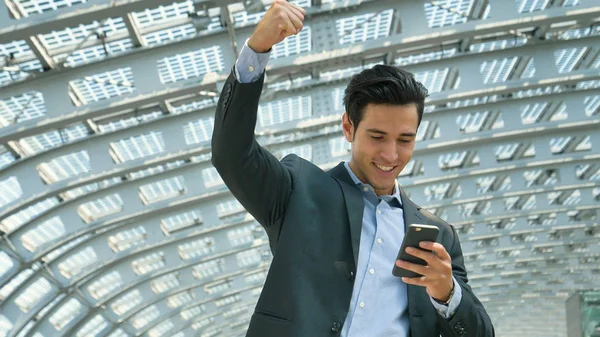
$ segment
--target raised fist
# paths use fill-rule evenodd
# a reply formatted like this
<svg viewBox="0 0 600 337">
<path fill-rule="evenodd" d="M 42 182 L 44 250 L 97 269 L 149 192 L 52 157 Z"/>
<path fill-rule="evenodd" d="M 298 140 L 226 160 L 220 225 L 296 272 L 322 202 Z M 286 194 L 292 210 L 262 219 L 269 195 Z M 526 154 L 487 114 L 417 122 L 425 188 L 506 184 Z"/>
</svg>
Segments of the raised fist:
<svg viewBox="0 0 600 337">
<path fill-rule="evenodd" d="M 261 53 L 267 52 L 276 44 L 280 42 L 289 36 L 298 34 L 302 30 L 304 20 L 305 10 L 300 7 L 290 3 L 285 0 L 275 0 L 272 4 L 258 24 L 248 42 L 248 46 L 256 52 Z"/>
</svg>

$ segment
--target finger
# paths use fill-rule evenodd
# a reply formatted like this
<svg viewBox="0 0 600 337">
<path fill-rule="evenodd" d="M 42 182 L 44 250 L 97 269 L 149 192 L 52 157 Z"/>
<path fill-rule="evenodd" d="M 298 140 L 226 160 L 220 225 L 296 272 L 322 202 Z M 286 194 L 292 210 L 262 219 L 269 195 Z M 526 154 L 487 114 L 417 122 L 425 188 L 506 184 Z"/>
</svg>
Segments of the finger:
<svg viewBox="0 0 600 337">
<path fill-rule="evenodd" d="M 427 263 L 425 264 L 431 265 L 436 264 L 440 262 L 438 257 L 431 252 L 416 248 L 410 247 L 406 248 L 407 253 L 423 260 Z"/>
<path fill-rule="evenodd" d="M 406 270 L 412 271 L 416 273 L 424 276 L 428 276 L 431 272 L 430 268 L 427 266 L 420 265 L 401 260 L 397 260 L 396 263 L 397 266 Z"/>
<path fill-rule="evenodd" d="M 306 13 L 306 10 L 305 10 L 301 7 L 292 3 L 289 3 L 291 9 L 292 7 L 293 9 L 298 11 L 298 12 L 302 13 L 303 17 Z"/>
<path fill-rule="evenodd" d="M 294 26 L 286 13 L 282 15 L 282 21 L 280 24 L 279 28 L 283 31 L 285 36 L 288 37 L 288 36 L 296 34 L 296 30 Z"/>
<path fill-rule="evenodd" d="M 291 7 L 290 6 L 289 11 L 292 13 L 296 16 L 303 22 L 305 17 L 304 13 L 301 10 L 301 8 Z"/>
<path fill-rule="evenodd" d="M 300 32 L 300 31 L 303 27 L 303 25 L 302 21 L 299 16 L 295 15 L 297 14 L 290 11 L 290 13 L 288 13 L 288 17 L 292 23 L 294 28 L 295 28 L 295 32 L 296 34 Z"/>
<path fill-rule="evenodd" d="M 426 277 L 415 277 L 411 278 L 407 277 L 401 277 L 402 281 L 408 284 L 415 285 L 419 286 L 426 287 Z"/>
<path fill-rule="evenodd" d="M 435 242 L 430 242 L 424 241 L 419 244 L 421 248 L 433 251 L 441 260 L 446 261 L 451 261 L 451 258 L 444 246 L 439 243 Z"/>
</svg>

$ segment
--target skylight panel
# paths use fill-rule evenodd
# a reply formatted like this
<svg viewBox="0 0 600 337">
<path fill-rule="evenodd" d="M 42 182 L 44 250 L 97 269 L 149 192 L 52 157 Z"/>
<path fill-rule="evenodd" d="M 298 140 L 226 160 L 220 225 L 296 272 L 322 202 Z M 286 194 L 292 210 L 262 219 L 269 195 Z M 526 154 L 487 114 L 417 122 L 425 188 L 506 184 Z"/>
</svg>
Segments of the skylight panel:
<svg viewBox="0 0 600 337">
<path fill-rule="evenodd" d="M 212 135 L 212 131 L 214 127 L 214 117 L 209 117 L 193 121 L 188 123 L 183 126 L 183 130 L 185 139 L 187 145 L 197 144 L 210 141 Z"/>
<path fill-rule="evenodd" d="M 303 158 L 309 161 L 312 161 L 312 145 L 310 144 L 305 144 L 297 146 L 282 149 L 282 150 L 278 151 L 276 155 L 280 159 L 284 159 L 287 155 L 291 154 L 295 154 L 302 158 Z"/>
<path fill-rule="evenodd" d="M 375 13 L 368 13 L 336 20 L 336 25 L 340 44 L 344 45 L 376 39 L 383 37 L 387 37 L 389 35 L 394 9 L 388 9 Z"/>
<path fill-rule="evenodd" d="M 549 1 L 550 0 L 515 0 L 516 4 L 517 4 L 519 13 L 531 13 L 531 12 L 543 10 L 547 8 Z"/>
<path fill-rule="evenodd" d="M 149 27 L 168 22 L 176 18 L 187 18 L 189 13 L 194 13 L 195 11 L 193 1 L 187 0 L 189 1 L 177 2 L 167 5 L 163 5 L 153 8 L 149 8 L 139 12 L 132 13 L 133 19 L 136 25 L 141 28 Z"/>
<path fill-rule="evenodd" d="M 210 325 L 214 321 L 214 317 L 211 316 L 211 317 L 197 321 L 192 324 L 192 328 L 195 330 L 198 330 L 203 329 Z"/>
<path fill-rule="evenodd" d="M 205 188 L 212 188 L 217 186 L 224 185 L 224 183 L 222 179 L 215 168 L 214 167 L 210 167 L 208 168 L 202 169 L 202 176 Z"/>
<path fill-rule="evenodd" d="M 52 285 L 47 279 L 43 277 L 39 277 L 30 285 L 19 294 L 15 299 L 14 303 L 25 313 L 32 309 L 41 302 L 41 300 L 50 294 L 53 289 Z"/>
<path fill-rule="evenodd" d="M 78 79 L 69 82 L 69 86 L 72 92 L 71 98 L 74 100 L 74 104 L 78 106 L 100 101 L 135 92 L 135 87 L 133 83 L 133 74 L 130 67 L 125 67 Z"/>
<path fill-rule="evenodd" d="M 174 324 L 171 319 L 167 319 L 149 330 L 147 334 L 151 337 L 156 337 L 167 336 L 168 331 L 169 331 L 174 328 Z"/>
<path fill-rule="evenodd" d="M 228 239 L 232 247 L 237 247 L 242 245 L 246 245 L 254 241 L 254 231 L 256 225 L 252 224 L 241 227 L 236 228 L 228 231 L 227 234 Z"/>
<path fill-rule="evenodd" d="M 186 260 L 209 255 L 215 251 L 215 240 L 211 237 L 206 237 L 204 238 L 184 243 L 185 244 L 178 245 L 177 249 L 181 259 Z"/>
<path fill-rule="evenodd" d="M 423 84 L 427 88 L 429 93 L 441 92 L 444 88 L 444 84 L 449 71 L 449 67 L 444 69 L 438 69 L 419 72 L 414 74 L 415 79 Z"/>
<path fill-rule="evenodd" d="M 192 78 L 199 77 L 210 73 L 223 71 L 224 67 L 224 58 L 222 50 L 218 45 L 185 53 L 163 58 L 157 61 L 157 66 L 161 83 L 165 84 L 174 83 Z"/>
<path fill-rule="evenodd" d="M 481 63 L 480 70 L 483 77 L 484 84 L 493 83 L 501 83 L 507 81 L 519 59 L 519 57 L 511 57 L 513 58 L 498 59 L 500 60 L 485 61 Z"/>
<path fill-rule="evenodd" d="M 239 201 L 235 199 L 234 199 L 218 203 L 216 207 L 217 211 L 217 213 L 220 218 L 238 213 L 245 211 L 245 210 Z"/>
<path fill-rule="evenodd" d="M 215 301 L 215 305 L 220 308 L 226 306 L 231 305 L 240 301 L 242 299 L 241 298 L 240 294 L 236 294 L 228 296 L 222 298 Z"/>
<path fill-rule="evenodd" d="M 192 273 L 195 279 L 200 280 L 214 276 L 222 273 L 224 269 L 225 261 L 222 257 L 221 259 L 216 259 L 205 262 L 200 263 L 192 267 Z"/>
<path fill-rule="evenodd" d="M 76 27 L 68 27 L 62 30 L 39 35 L 40 40 L 48 50 L 52 50 L 71 45 L 75 45 L 80 43 L 89 36 L 92 36 L 96 33 L 101 33 L 108 35 L 120 32 L 125 32 L 127 28 L 123 19 L 121 18 L 106 18 L 103 23 L 96 21 L 89 24 L 80 24 Z"/>
<path fill-rule="evenodd" d="M 13 176 L 0 182 L 0 191 L 3 191 L 0 194 L 0 208 L 8 205 L 21 197 L 23 193 L 21 187 L 17 178 Z"/>
<path fill-rule="evenodd" d="M 197 210 L 186 212 L 177 215 L 162 219 L 160 225 L 163 232 L 167 236 L 173 233 L 195 225 L 199 225 L 202 224 L 202 219 L 201 212 Z"/>
<path fill-rule="evenodd" d="M 527 39 L 523 37 L 513 37 L 507 39 L 492 41 L 470 44 L 469 51 L 479 53 L 487 51 L 500 50 L 519 46 L 523 45 L 527 43 Z"/>
<path fill-rule="evenodd" d="M 459 213 L 464 219 L 468 218 L 472 216 L 485 215 L 489 215 L 491 212 L 491 203 L 488 201 L 483 201 L 479 202 L 473 202 L 459 205 L 458 210 L 459 208 Z"/>
<path fill-rule="evenodd" d="M 96 253 L 92 247 L 88 246 L 71 255 L 64 259 L 64 261 L 58 264 L 58 268 L 63 276 L 70 279 L 78 274 L 86 268 L 94 264 L 98 261 L 98 257 Z"/>
<path fill-rule="evenodd" d="M 217 98 L 211 98 L 207 99 L 204 99 L 184 104 L 178 105 L 174 105 L 171 110 L 172 114 L 180 114 L 192 111 L 196 111 L 211 107 L 216 106 L 217 102 Z"/>
<path fill-rule="evenodd" d="M 440 0 L 438 1 L 428 1 L 424 3 L 425 13 L 428 24 L 430 28 L 436 28 L 463 23 L 468 21 L 468 17 L 475 0 Z"/>
<path fill-rule="evenodd" d="M 111 305 L 112 310 L 119 316 L 123 315 L 128 312 L 135 307 L 143 302 L 144 298 L 142 294 L 139 289 L 135 289 L 126 293 L 115 300 Z"/>
<path fill-rule="evenodd" d="M 355 66 L 339 69 L 324 71 L 320 71 L 319 78 L 324 80 L 329 81 L 346 78 L 356 74 L 365 69 L 371 68 L 378 64 L 384 64 L 381 60 L 380 62 L 371 63 L 363 65 Z"/>
<path fill-rule="evenodd" d="M 28 207 L 10 216 L 3 220 L 0 224 L 0 230 L 6 232 L 10 232 L 19 227 L 33 218 L 60 203 L 56 197 L 46 199 Z"/>
<path fill-rule="evenodd" d="M 262 260 L 262 256 L 261 252 L 259 248 L 254 248 L 236 254 L 236 259 L 239 267 L 247 267 L 259 264 Z"/>
<path fill-rule="evenodd" d="M 48 1 L 38 0 L 13 0 L 13 2 L 25 17 L 29 16 L 57 10 L 64 7 L 69 7 L 88 2 L 85 0 L 52 0 Z"/>
<path fill-rule="evenodd" d="M 180 287 L 179 274 L 180 273 L 174 272 L 162 276 L 151 281 L 150 283 L 152 291 L 157 294 L 163 293 L 172 289 Z"/>
<path fill-rule="evenodd" d="M 15 156 L 12 152 L 8 151 L 6 147 L 4 145 L 0 145 L 0 170 L 1 170 L 15 161 L 16 161 L 16 157 Z"/>
<path fill-rule="evenodd" d="M 15 265 L 14 262 L 6 252 L 0 250 L 0 279 L 2 279 L 3 278 L 5 273 L 12 269 L 13 266 Z"/>
<path fill-rule="evenodd" d="M 332 157 L 332 158 L 349 155 L 351 147 L 351 144 L 343 137 L 337 137 L 329 139 L 330 156 Z"/>
<path fill-rule="evenodd" d="M 132 172 L 128 174 L 128 179 L 137 179 L 157 174 L 174 168 L 179 167 L 186 162 L 182 160 L 178 160 L 180 161 L 169 162 L 164 165 L 160 165 L 151 167 L 138 171 Z"/>
<path fill-rule="evenodd" d="M 263 271 L 253 272 L 245 276 L 245 282 L 249 284 L 263 283 L 265 280 L 267 275 L 267 271 L 265 270 L 261 270 Z"/>
<path fill-rule="evenodd" d="M 91 296 L 96 299 L 100 299 L 106 295 L 117 289 L 122 286 L 123 282 L 121 275 L 117 270 L 113 270 L 102 276 L 98 278 L 89 285 L 87 289 Z"/>
<path fill-rule="evenodd" d="M 82 123 L 77 123 L 61 129 L 59 130 L 53 130 L 45 133 L 23 138 L 18 141 L 19 150 L 23 153 L 24 156 L 30 156 L 58 146 L 64 144 L 76 141 L 76 140 L 88 137 L 90 133 L 89 129 Z"/>
<path fill-rule="evenodd" d="M 173 308 L 177 308 L 182 306 L 193 301 L 195 297 L 194 293 L 189 290 L 182 292 L 167 297 L 166 302 L 169 307 L 173 309 Z"/>
<path fill-rule="evenodd" d="M 85 337 L 96 336 L 109 326 L 108 322 L 101 314 L 97 314 L 91 319 L 86 322 L 80 330 L 76 333 L 76 337 Z"/>
<path fill-rule="evenodd" d="M 599 113 L 600 113 L 600 95 L 595 95 L 597 96 L 588 96 L 584 99 L 585 109 L 586 115 L 589 117 L 593 116 Z"/>
<path fill-rule="evenodd" d="M 6 336 L 10 333 L 13 328 L 13 323 L 5 316 L 1 314 L 0 315 L 0 335 Z"/>
<path fill-rule="evenodd" d="M 465 160 L 468 153 L 468 151 L 461 151 L 463 152 L 458 152 L 450 153 L 443 155 L 440 156 L 438 161 L 441 168 L 456 168 L 462 166 Z"/>
<path fill-rule="evenodd" d="M 46 109 L 42 93 L 34 91 L 30 91 L 21 95 L 11 97 L 6 99 L 0 100 L 0 128 L 18 123 L 42 117 L 46 115 Z"/>
<path fill-rule="evenodd" d="M 143 185 L 139 187 L 140 196 L 145 205 L 177 197 L 186 193 L 186 188 L 183 176 L 177 176 Z"/>
<path fill-rule="evenodd" d="M 143 275 L 155 271 L 164 267 L 166 258 L 164 252 L 158 251 L 159 252 L 154 252 L 142 257 L 135 260 L 131 263 L 132 268 L 137 275 Z"/>
<path fill-rule="evenodd" d="M 80 301 L 75 298 L 71 298 L 57 309 L 49 318 L 49 322 L 53 325 L 56 330 L 60 331 L 78 316 L 78 314 L 82 314 L 83 307 Z"/>
<path fill-rule="evenodd" d="M 145 122 L 156 119 L 162 116 L 164 114 L 160 111 L 153 111 L 153 112 L 121 119 L 116 121 L 111 121 L 106 123 L 98 122 L 97 126 L 100 133 L 105 133 L 123 129 Z"/>
<path fill-rule="evenodd" d="M 107 42 L 102 45 L 96 45 L 72 51 L 68 53 L 65 53 L 54 56 L 54 60 L 57 62 L 64 62 L 66 67 L 74 67 L 103 59 L 109 56 L 117 55 L 133 49 L 133 44 L 130 38 Z"/>
<path fill-rule="evenodd" d="M 298 96 L 285 99 L 260 104 L 258 110 L 258 116 L 261 127 L 266 127 L 302 119 L 312 116 L 312 96 Z"/>
<path fill-rule="evenodd" d="M 311 28 L 305 25 L 299 34 L 293 35 L 287 38 L 281 42 L 273 46 L 270 57 L 274 59 L 310 52 L 312 44 L 311 41 Z"/>
<path fill-rule="evenodd" d="M 179 40 L 192 37 L 196 35 L 197 31 L 192 23 L 183 25 L 169 28 L 166 29 L 148 33 L 143 35 L 143 39 L 146 45 L 150 46 L 162 44 L 167 42 Z"/>
<path fill-rule="evenodd" d="M 434 51 L 415 55 L 403 56 L 400 57 L 395 60 L 395 64 L 399 66 L 405 66 L 413 64 L 417 64 L 451 57 L 455 55 L 457 51 L 457 48 L 451 48 L 445 49 L 444 50 L 438 51 Z"/>
<path fill-rule="evenodd" d="M 120 328 L 118 328 L 118 329 L 112 332 L 108 337 L 131 337 L 126 333 Z"/>
<path fill-rule="evenodd" d="M 483 194 L 489 192 L 499 191 L 503 191 L 507 190 L 511 188 L 511 180 L 509 176 L 504 178 L 497 176 L 487 176 L 481 177 L 476 179 L 476 183 L 477 189 L 478 194 Z"/>
<path fill-rule="evenodd" d="M 292 78 L 294 79 L 288 79 L 283 81 L 272 83 L 267 84 L 267 89 L 276 91 L 289 90 L 292 86 L 293 85 L 299 85 L 306 82 L 311 80 L 312 76 L 310 75 L 306 75 L 308 76 L 296 77 Z"/>
<path fill-rule="evenodd" d="M 82 219 L 88 223 L 119 212 L 123 209 L 123 202 L 121 198 L 118 194 L 112 194 L 107 196 L 100 198 L 94 201 L 88 202 L 80 205 L 77 210 Z"/>
<path fill-rule="evenodd" d="M 197 305 L 190 308 L 181 311 L 180 316 L 181 314 L 182 319 L 186 320 L 186 321 L 190 319 L 198 316 L 205 312 L 205 310 L 206 310 L 204 305 Z"/>
<path fill-rule="evenodd" d="M 112 186 L 123 181 L 121 177 L 112 177 L 114 178 L 107 179 L 99 182 L 86 185 L 72 189 L 60 194 L 61 197 L 65 200 L 69 200 L 74 199 L 78 197 L 107 187 Z"/>
<path fill-rule="evenodd" d="M 145 327 L 150 323 L 155 320 L 160 316 L 160 311 L 156 305 L 152 305 L 146 308 L 145 308 L 135 315 L 131 320 L 131 324 L 137 329 L 141 329 Z"/>
<path fill-rule="evenodd" d="M 567 73 L 576 70 L 576 69 L 583 57 L 588 51 L 588 47 L 579 47 L 575 48 L 571 48 L 561 49 L 554 52 L 554 56 L 556 65 L 558 69 L 559 73 Z"/>
<path fill-rule="evenodd" d="M 73 153 L 59 157 L 47 162 L 40 163 L 37 168 L 41 177 L 46 183 L 51 184 L 84 173 L 91 171 L 91 165 L 89 156 L 87 151 L 82 151 Z"/>
<path fill-rule="evenodd" d="M 17 40 L 8 43 L 0 44 L 0 55 L 13 55 L 14 59 L 19 59 L 24 56 L 31 55 L 32 52 L 29 46 L 25 40 Z"/>
<path fill-rule="evenodd" d="M 108 237 L 108 244 L 111 249 L 116 253 L 118 253 L 133 247 L 139 246 L 145 242 L 147 238 L 146 230 L 144 226 L 140 226 L 132 228 L 117 233 Z"/>
<path fill-rule="evenodd" d="M 457 117 L 456 121 L 460 131 L 466 133 L 472 133 L 476 132 L 481 131 L 485 123 L 490 115 L 490 111 L 480 111 L 482 112 L 477 112 L 461 115 Z"/>
<path fill-rule="evenodd" d="M 121 163 L 146 157 L 154 155 L 165 151 L 165 144 L 162 132 L 150 132 L 150 133 L 123 139 L 117 142 L 110 143 L 110 150 L 116 163 Z"/>
<path fill-rule="evenodd" d="M 35 228 L 24 233 L 20 239 L 24 247 L 30 251 L 33 252 L 37 251 L 40 247 L 48 243 L 56 240 L 62 237 L 66 234 L 65 226 L 60 217 L 61 216 L 56 216 L 43 222 Z"/>
</svg>

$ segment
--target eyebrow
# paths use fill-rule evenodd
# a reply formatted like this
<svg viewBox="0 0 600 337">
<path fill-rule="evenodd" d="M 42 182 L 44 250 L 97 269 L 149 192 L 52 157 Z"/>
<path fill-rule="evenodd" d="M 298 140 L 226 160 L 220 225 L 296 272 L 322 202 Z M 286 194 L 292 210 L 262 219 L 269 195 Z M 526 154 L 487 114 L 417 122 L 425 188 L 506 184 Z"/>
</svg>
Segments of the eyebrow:
<svg viewBox="0 0 600 337">
<path fill-rule="evenodd" d="M 387 132 L 377 129 L 372 128 L 365 131 L 369 132 L 383 135 L 387 135 Z M 416 137 L 416 133 L 403 133 L 399 135 L 401 136 L 404 137 Z"/>
</svg>

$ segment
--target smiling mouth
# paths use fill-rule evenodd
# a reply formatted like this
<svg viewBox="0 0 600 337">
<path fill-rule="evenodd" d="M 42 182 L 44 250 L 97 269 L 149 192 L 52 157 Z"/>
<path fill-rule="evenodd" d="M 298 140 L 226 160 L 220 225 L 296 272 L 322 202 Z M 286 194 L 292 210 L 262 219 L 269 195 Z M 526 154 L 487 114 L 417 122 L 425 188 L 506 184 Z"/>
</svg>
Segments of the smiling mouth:
<svg viewBox="0 0 600 337">
<path fill-rule="evenodd" d="M 397 166 L 385 166 L 373 163 L 379 170 L 386 172 L 390 172 Z"/>
</svg>

